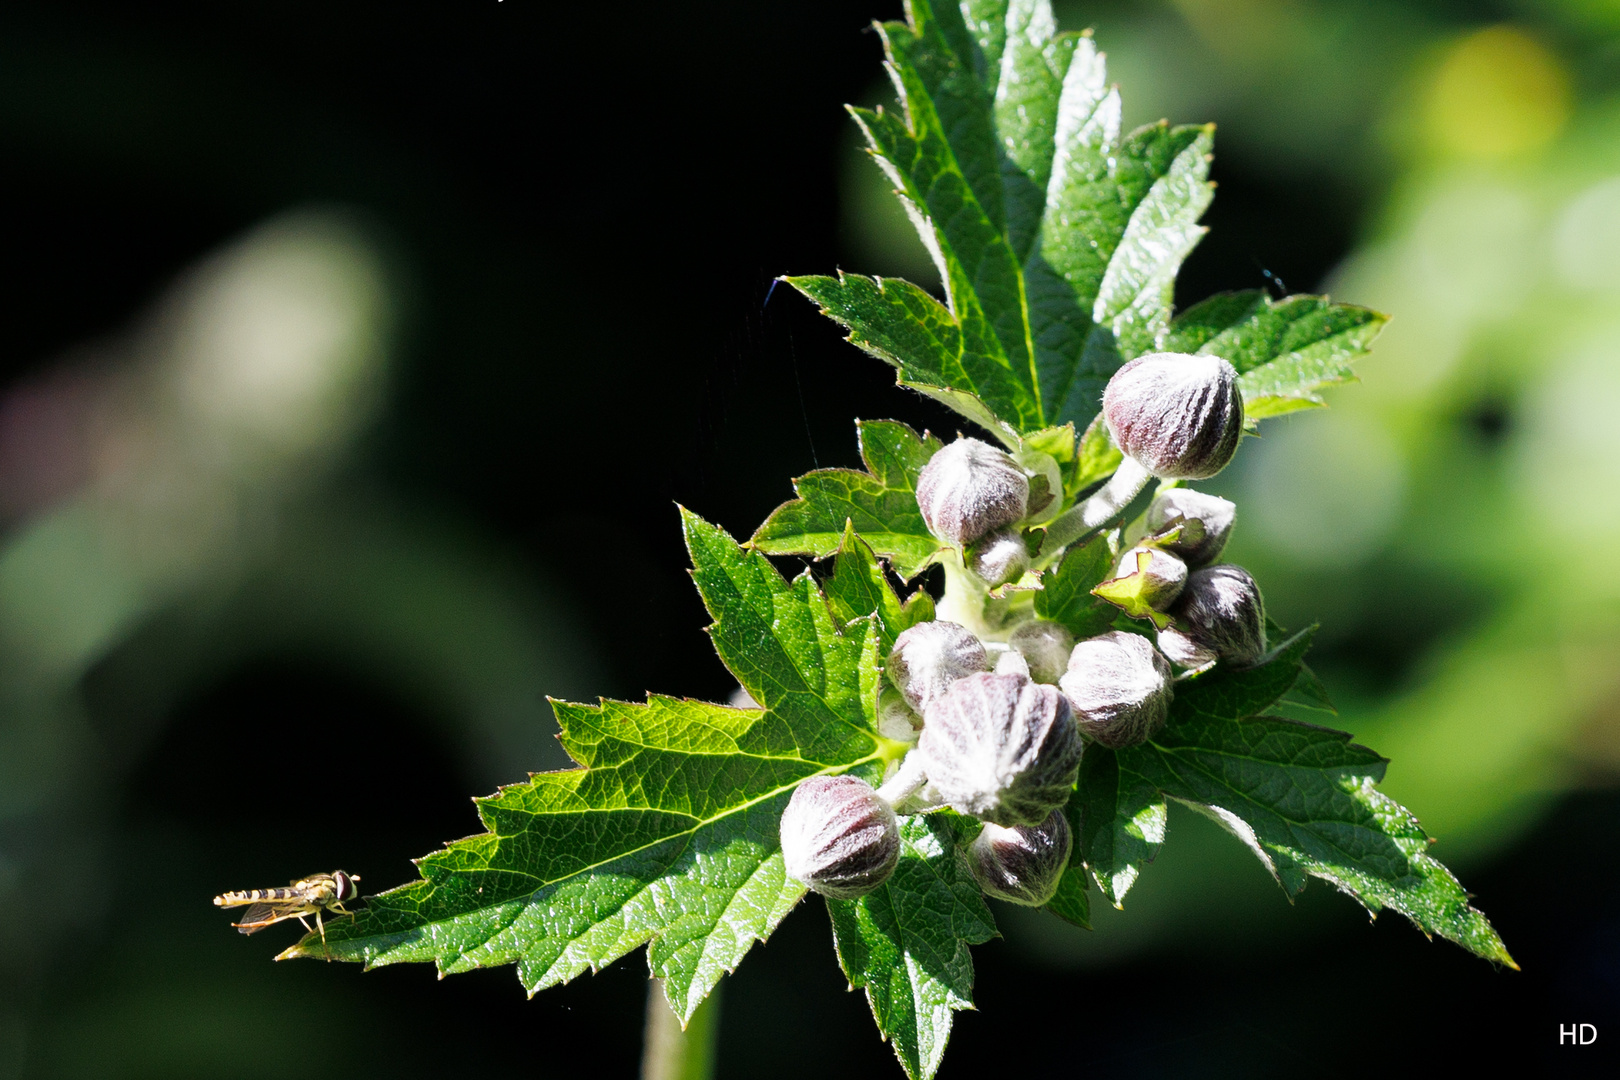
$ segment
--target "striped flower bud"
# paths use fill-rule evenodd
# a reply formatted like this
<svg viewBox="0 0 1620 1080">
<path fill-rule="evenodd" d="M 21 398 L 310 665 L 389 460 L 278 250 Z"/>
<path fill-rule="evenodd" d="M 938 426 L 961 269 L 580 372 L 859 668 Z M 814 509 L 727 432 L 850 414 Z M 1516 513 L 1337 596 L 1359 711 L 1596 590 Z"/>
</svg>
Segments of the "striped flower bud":
<svg viewBox="0 0 1620 1080">
<path fill-rule="evenodd" d="M 1234 367 L 1222 358 L 1206 355 L 1155 353 L 1136 358 L 1117 370 L 1104 390 L 1103 414 L 1117 446 L 1153 475 L 1168 478 L 1200 479 L 1215 475 L 1231 460 L 1242 432 L 1243 404 Z"/>
<path fill-rule="evenodd" d="M 1221 659 L 1235 667 L 1251 666 L 1261 659 L 1267 648 L 1263 600 L 1258 585 L 1244 569 L 1229 563 L 1193 570 L 1177 602 L 1167 610 L 1175 622 L 1158 633 L 1159 648 L 1179 666 L 1198 669 Z"/>
<path fill-rule="evenodd" d="M 968 557 L 968 568 L 992 588 L 1017 579 L 1029 568 L 1030 560 L 1027 546 L 1021 533 L 1015 529 L 1006 529 L 986 536 L 973 546 Z"/>
<path fill-rule="evenodd" d="M 1136 593 L 1144 603 L 1156 610 L 1163 610 L 1175 600 L 1184 587 L 1188 574 L 1187 565 L 1175 554 L 1151 545 L 1139 545 L 1129 550 L 1120 558 L 1115 577 L 1120 578 L 1135 574 L 1141 575 Z"/>
<path fill-rule="evenodd" d="M 1164 725 L 1173 696 L 1170 665 L 1145 637 L 1121 631 L 1111 631 L 1076 644 L 1059 684 L 1072 709 L 1079 731 L 1103 746 L 1116 749 L 1137 745 L 1152 737 Z"/>
<path fill-rule="evenodd" d="M 1004 901 L 1027 906 L 1041 906 L 1051 900 L 1068 865 L 1072 850 L 1072 833 L 1063 809 L 1053 810 L 1039 825 L 1006 827 L 987 822 L 969 847 L 968 858 L 970 867 L 984 894 Z"/>
<path fill-rule="evenodd" d="M 886 675 L 915 711 L 922 713 L 930 701 L 941 694 L 955 681 L 970 674 L 985 671 L 990 665 L 984 646 L 977 637 L 961 625 L 950 621 L 938 620 L 918 624 L 902 632 L 897 638 L 886 663 Z"/>
<path fill-rule="evenodd" d="M 1055 685 L 1065 671 L 1074 643 L 1073 635 L 1062 624 L 1045 620 L 1034 620 L 1021 625 L 1009 638 L 1009 645 L 1025 657 L 1032 681 Z"/>
<path fill-rule="evenodd" d="M 985 535 L 1015 523 L 1025 517 L 1029 495 L 1029 481 L 1025 473 L 1007 453 L 978 440 L 963 437 L 936 452 L 918 476 L 916 494 L 922 516 L 933 535 L 962 549 Z"/>
<path fill-rule="evenodd" d="M 1021 675 L 981 673 L 963 678 L 928 706 L 916 752 L 932 789 L 954 810 L 1002 825 L 1036 824 L 1067 801 L 1078 771 L 1083 745 L 1067 702 L 1055 687 L 1034 683 Z"/>
<path fill-rule="evenodd" d="M 780 821 L 780 839 L 787 874 L 822 895 L 839 899 L 857 898 L 880 886 L 892 873 L 900 855 L 899 823 L 893 810 L 864 779 L 847 775 L 809 777 L 796 788 Z"/>
<path fill-rule="evenodd" d="M 1174 488 L 1158 493 L 1147 511 L 1145 524 L 1149 535 L 1161 535 L 1179 526 L 1179 536 L 1160 545 L 1180 556 L 1191 569 L 1214 563 L 1224 549 L 1235 521 L 1236 505 L 1223 498 L 1182 488 Z"/>
</svg>

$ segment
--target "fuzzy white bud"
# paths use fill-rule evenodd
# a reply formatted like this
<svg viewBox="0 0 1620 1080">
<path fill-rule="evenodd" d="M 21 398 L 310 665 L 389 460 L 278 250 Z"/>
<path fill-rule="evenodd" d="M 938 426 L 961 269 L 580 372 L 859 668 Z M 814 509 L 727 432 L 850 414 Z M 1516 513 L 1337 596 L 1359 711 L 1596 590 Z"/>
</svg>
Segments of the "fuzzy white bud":
<svg viewBox="0 0 1620 1080">
<path fill-rule="evenodd" d="M 884 685 L 880 691 L 877 706 L 877 725 L 879 733 L 889 739 L 902 742 L 914 741 L 922 723 L 922 719 L 913 710 L 901 692 L 893 685 Z"/>
<path fill-rule="evenodd" d="M 1021 533 L 1015 529 L 1006 529 L 986 536 L 972 548 L 968 561 L 969 569 L 992 588 L 1017 579 L 1028 569 L 1030 562 L 1028 549 Z"/>
<path fill-rule="evenodd" d="M 862 779 L 846 775 L 810 777 L 797 786 L 780 821 L 780 839 L 787 874 L 822 895 L 840 899 L 858 898 L 881 885 L 893 871 L 900 854 L 899 822 L 892 808 Z"/>
<path fill-rule="evenodd" d="M 1077 643 L 1071 655 L 1066 673 L 1058 683 L 1072 708 L 1077 726 L 1086 736 L 1104 746 L 1116 749 L 1144 743 L 1164 725 L 1173 696 L 1170 665 L 1146 638 L 1123 631 L 1112 631 Z"/>
<path fill-rule="evenodd" d="M 1160 535 L 1180 525 L 1179 537 L 1160 546 L 1176 553 L 1193 569 L 1215 562 L 1224 549 L 1235 522 L 1236 507 L 1234 503 L 1219 497 L 1183 488 L 1173 488 L 1157 494 L 1147 512 L 1145 524 L 1149 535 Z"/>
<path fill-rule="evenodd" d="M 1048 902 L 1056 892 L 1072 852 L 1072 832 L 1063 809 L 1053 810 L 1039 825 L 1004 827 L 988 822 L 968 848 L 969 865 L 983 892 L 988 896 L 1024 906 L 1041 906 Z"/>
<path fill-rule="evenodd" d="M 1222 358 L 1199 354 L 1153 353 L 1131 360 L 1114 374 L 1104 391 L 1102 412 L 1117 446 L 1156 477 L 1200 479 L 1216 475 L 1232 458 L 1242 433 L 1243 405 L 1234 367 Z"/>
<path fill-rule="evenodd" d="M 1192 571 L 1179 599 L 1168 610 L 1175 623 L 1158 633 L 1160 650 L 1182 667 L 1201 668 L 1219 659 L 1236 667 L 1252 666 L 1262 658 L 1267 648 L 1263 600 L 1257 583 L 1245 570 L 1235 565 L 1223 564 Z"/>
<path fill-rule="evenodd" d="M 1009 526 L 1025 517 L 1029 498 L 1029 479 L 1009 454 L 978 440 L 963 437 L 936 452 L 918 476 L 916 491 L 919 508 L 930 531 L 937 537 L 962 549 L 989 533 Z"/>
<path fill-rule="evenodd" d="M 925 724 L 916 749 L 930 785 L 948 805 L 959 812 L 1004 825 L 1035 824 L 1066 803 L 1078 772 L 1083 745 L 1067 702 L 1057 688 L 1033 682 L 1020 675 L 982 673 L 958 680 L 925 710 Z"/>
<path fill-rule="evenodd" d="M 1038 683 L 1056 684 L 1067 669 L 1069 657 L 1074 645 L 1073 635 L 1062 624 L 1045 620 L 1034 620 L 1019 627 L 1009 638 L 1009 645 L 1024 657 L 1028 665 L 1030 677 Z"/>
<path fill-rule="evenodd" d="M 970 674 L 985 671 L 990 665 L 984 646 L 973 633 L 957 623 L 942 620 L 916 624 L 898 635 L 885 665 L 886 675 L 915 711 L 922 713 L 930 701 L 942 693 L 955 681 Z"/>
</svg>

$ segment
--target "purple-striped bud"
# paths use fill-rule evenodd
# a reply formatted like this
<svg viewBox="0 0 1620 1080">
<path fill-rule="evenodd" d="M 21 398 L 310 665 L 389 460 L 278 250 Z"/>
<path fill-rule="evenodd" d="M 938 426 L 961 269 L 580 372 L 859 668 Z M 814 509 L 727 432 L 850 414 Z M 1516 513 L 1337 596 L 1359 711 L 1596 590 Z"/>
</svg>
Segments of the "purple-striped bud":
<svg viewBox="0 0 1620 1080">
<path fill-rule="evenodd" d="M 930 784 L 944 801 L 959 812 L 1003 825 L 1035 824 L 1066 803 L 1078 772 L 1083 745 L 1067 702 L 1056 687 L 1032 682 L 1022 675 L 982 673 L 960 679 L 928 706 L 916 752 Z"/>
<path fill-rule="evenodd" d="M 787 874 L 821 895 L 839 899 L 854 899 L 879 887 L 892 873 L 900 855 L 898 820 L 893 810 L 865 780 L 847 774 L 811 777 L 797 786 L 780 821 L 780 839 Z"/>
<path fill-rule="evenodd" d="M 986 536 L 971 548 L 967 561 L 969 569 L 992 588 L 1017 579 L 1028 569 L 1030 562 L 1028 549 L 1022 534 L 1016 529 L 1005 529 Z"/>
<path fill-rule="evenodd" d="M 1131 360 L 1114 374 L 1104 391 L 1102 410 L 1117 447 L 1156 477 L 1198 479 L 1214 476 L 1232 459 L 1243 429 L 1243 404 L 1234 367 L 1222 358 L 1199 354 L 1153 353 Z"/>
<path fill-rule="evenodd" d="M 1267 648 L 1263 599 L 1255 579 L 1239 566 L 1223 564 L 1192 571 L 1179 599 L 1167 610 L 1175 621 L 1158 634 L 1159 647 L 1174 663 L 1189 668 L 1204 667 L 1218 659 L 1235 667 L 1251 666 L 1261 660 Z"/>
<path fill-rule="evenodd" d="M 962 549 L 982 537 L 1025 518 L 1029 496 L 1029 479 L 1009 454 L 978 440 L 963 437 L 936 452 L 918 476 L 916 491 L 919 508 L 930 531 L 937 537 Z"/>
<path fill-rule="evenodd" d="M 1223 551 L 1235 522 L 1236 505 L 1223 498 L 1183 488 L 1173 488 L 1157 494 L 1147 512 L 1145 525 L 1149 535 L 1161 535 L 1179 526 L 1179 534 L 1175 539 L 1159 544 L 1181 557 L 1191 569 L 1214 563 Z"/>
<path fill-rule="evenodd" d="M 930 701 L 944 692 L 954 681 L 971 674 L 985 671 L 990 665 L 984 646 L 974 634 L 959 624 L 944 619 L 916 624 L 899 634 L 886 662 L 885 674 L 915 711 L 922 713 Z"/>
<path fill-rule="evenodd" d="M 1024 906 L 1040 906 L 1052 899 L 1068 866 L 1072 850 L 1072 833 L 1063 809 L 1053 810 L 1039 825 L 1004 827 L 988 822 L 971 844 L 968 853 L 969 865 L 983 892 L 988 896 Z"/>
<path fill-rule="evenodd" d="M 1170 665 L 1145 637 L 1121 631 L 1112 631 L 1077 643 L 1059 685 L 1072 708 L 1078 728 L 1087 737 L 1113 750 L 1137 745 L 1152 737 L 1165 723 L 1173 696 Z"/>
</svg>

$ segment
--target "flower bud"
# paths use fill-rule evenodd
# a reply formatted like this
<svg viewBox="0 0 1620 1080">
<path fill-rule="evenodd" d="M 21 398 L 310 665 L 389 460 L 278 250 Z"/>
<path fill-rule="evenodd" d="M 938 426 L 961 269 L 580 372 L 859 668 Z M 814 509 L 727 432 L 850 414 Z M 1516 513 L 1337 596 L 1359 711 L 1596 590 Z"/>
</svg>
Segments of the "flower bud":
<svg viewBox="0 0 1620 1080">
<path fill-rule="evenodd" d="M 969 569 L 992 588 L 1019 578 L 1030 564 L 1028 549 L 1021 533 L 1015 529 L 1007 529 L 989 535 L 977 543 L 971 551 L 968 561 Z"/>
<path fill-rule="evenodd" d="M 1188 668 L 1204 667 L 1219 659 L 1240 668 L 1257 663 L 1266 651 L 1265 615 L 1260 589 L 1248 572 L 1229 563 L 1193 570 L 1180 597 L 1168 610 L 1176 622 L 1158 633 L 1159 647 L 1173 662 Z"/>
<path fill-rule="evenodd" d="M 1145 524 L 1149 535 L 1160 535 L 1180 526 L 1179 536 L 1160 545 L 1178 555 L 1192 568 L 1205 566 L 1217 560 L 1225 546 L 1235 522 L 1235 504 L 1219 497 L 1182 488 L 1173 488 L 1157 494 L 1147 512 Z"/>
<path fill-rule="evenodd" d="M 1007 827 L 987 823 L 968 848 L 969 865 L 983 892 L 988 896 L 1025 906 L 1041 906 L 1048 902 L 1056 892 L 1072 853 L 1072 832 L 1062 808 L 1052 811 L 1039 825 Z"/>
<path fill-rule="evenodd" d="M 780 821 L 780 839 L 787 874 L 823 896 L 852 900 L 880 886 L 893 871 L 900 854 L 899 822 L 892 808 L 863 779 L 845 774 L 833 776 L 814 776 L 802 782 L 794 792 Z"/>
<path fill-rule="evenodd" d="M 1015 523 L 1025 517 L 1029 495 L 1029 480 L 1009 454 L 978 440 L 963 437 L 936 452 L 918 476 L 916 491 L 919 508 L 928 527 L 934 535 L 962 549 L 984 535 Z"/>
<path fill-rule="evenodd" d="M 892 740 L 903 742 L 914 741 L 922 723 L 921 717 L 915 713 L 901 692 L 893 685 L 884 685 L 880 691 L 877 706 L 877 726 L 879 734 Z"/>
<path fill-rule="evenodd" d="M 1090 739 L 1113 750 L 1137 745 L 1152 737 L 1164 724 L 1173 695 L 1170 665 L 1145 637 L 1122 631 L 1112 631 L 1077 643 L 1059 685 L 1072 708 L 1078 728 Z"/>
<path fill-rule="evenodd" d="M 1232 459 L 1242 432 L 1243 406 L 1235 369 L 1226 360 L 1210 355 L 1155 353 L 1136 358 L 1119 369 L 1110 380 L 1103 394 L 1104 417 L 1117 446 L 1156 477 L 1198 479 L 1214 476 Z"/>
<path fill-rule="evenodd" d="M 916 751 L 931 787 L 952 809 L 1003 825 L 1036 824 L 1067 801 L 1078 772 L 1083 745 L 1067 702 L 1055 687 L 1032 682 L 1021 675 L 981 673 L 962 678 L 928 706 Z"/>
<path fill-rule="evenodd" d="M 1036 682 L 1055 685 L 1065 671 L 1074 643 L 1073 635 L 1062 624 L 1045 620 L 1034 620 L 1019 627 L 1009 638 L 1009 645 L 1023 656 L 1027 662 L 1031 679 Z"/>
<path fill-rule="evenodd" d="M 954 622 L 939 620 L 917 624 L 898 635 L 885 667 L 886 675 L 915 711 L 923 712 L 930 701 L 941 694 L 955 681 L 970 674 L 984 671 L 990 666 L 987 654 L 980 640 L 964 627 Z"/>
<path fill-rule="evenodd" d="M 1116 570 L 1116 579 L 1135 574 L 1142 575 L 1136 583 L 1136 596 L 1149 607 L 1160 611 L 1169 606 L 1181 593 L 1188 576 L 1187 566 L 1180 558 L 1166 550 L 1150 545 L 1139 545 L 1128 550 L 1122 557 Z"/>
<path fill-rule="evenodd" d="M 994 673 L 1000 675 L 1015 674 L 1027 679 L 1031 677 L 1028 662 L 1021 653 L 1009 648 L 1001 652 L 997 655 L 993 669 Z"/>
</svg>

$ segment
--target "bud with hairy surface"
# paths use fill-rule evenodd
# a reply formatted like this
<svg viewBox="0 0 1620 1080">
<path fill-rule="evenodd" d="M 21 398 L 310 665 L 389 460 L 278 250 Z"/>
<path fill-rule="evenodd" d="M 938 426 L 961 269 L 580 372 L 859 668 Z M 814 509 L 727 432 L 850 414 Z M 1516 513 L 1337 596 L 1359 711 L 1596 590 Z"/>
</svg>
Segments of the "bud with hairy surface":
<svg viewBox="0 0 1620 1080">
<path fill-rule="evenodd" d="M 973 633 L 955 622 L 937 620 L 917 624 L 899 634 L 886 662 L 885 674 L 915 711 L 923 712 L 929 702 L 941 694 L 959 678 L 989 669 L 989 659 L 982 643 Z"/>
<path fill-rule="evenodd" d="M 1186 668 L 1200 668 L 1220 660 L 1238 668 L 1256 664 L 1266 652 L 1265 612 L 1259 586 L 1245 570 L 1234 565 L 1223 564 L 1192 571 L 1179 599 L 1167 610 L 1175 622 L 1158 633 L 1159 648 L 1174 662 Z"/>
<path fill-rule="evenodd" d="M 1006 529 L 986 536 L 973 546 L 968 557 L 968 568 L 992 588 L 1017 579 L 1028 569 L 1030 562 L 1027 546 L 1021 533 L 1015 529 Z"/>
<path fill-rule="evenodd" d="M 1116 578 L 1122 578 L 1134 574 L 1140 575 L 1137 594 L 1143 602 L 1156 610 L 1162 610 L 1174 601 L 1183 589 L 1188 575 L 1187 566 L 1177 555 L 1152 545 L 1138 545 L 1125 552 L 1117 565 Z"/>
<path fill-rule="evenodd" d="M 1037 682 L 1055 685 L 1065 671 L 1074 643 L 1074 636 L 1060 623 L 1038 619 L 1023 624 L 1009 638 L 1009 646 L 1023 656 L 1029 668 L 1030 677 Z"/>
<path fill-rule="evenodd" d="M 1035 825 L 1067 801 L 1079 768 L 1083 744 L 1067 701 L 1055 687 L 1033 682 L 1021 675 L 981 673 L 960 679 L 928 706 L 916 752 L 931 786 L 952 809 L 1001 825 Z"/>
<path fill-rule="evenodd" d="M 1059 685 L 1072 708 L 1078 728 L 1086 736 L 1104 746 L 1116 749 L 1137 745 L 1149 739 L 1164 725 L 1173 696 L 1170 665 L 1145 637 L 1121 631 L 1112 631 L 1077 643 Z"/>
<path fill-rule="evenodd" d="M 1199 354 L 1153 353 L 1131 360 L 1114 374 L 1103 393 L 1104 418 L 1118 448 L 1156 477 L 1198 479 L 1214 476 L 1232 459 L 1243 429 L 1243 405 L 1234 367 L 1222 358 Z"/>
<path fill-rule="evenodd" d="M 1072 833 L 1063 809 L 1053 810 L 1039 825 L 1006 827 L 987 822 L 968 850 L 969 865 L 983 892 L 988 896 L 1024 906 L 1041 906 L 1051 900 L 1068 865 L 1072 850 Z"/>
<path fill-rule="evenodd" d="M 880 886 L 892 873 L 900 855 L 898 820 L 892 808 L 863 779 L 846 775 L 809 777 L 796 788 L 780 821 L 780 839 L 787 874 L 820 894 L 837 899 L 854 899 Z"/>
<path fill-rule="evenodd" d="M 1157 542 L 1163 547 L 1176 553 L 1192 568 L 1204 567 L 1218 559 L 1226 544 L 1235 521 L 1236 505 L 1223 498 L 1182 488 L 1172 488 L 1158 493 L 1147 511 L 1145 526 L 1150 535 L 1162 535 L 1179 527 L 1178 535 L 1172 540 Z"/>
<path fill-rule="evenodd" d="M 984 536 L 1025 518 L 1029 496 L 1029 479 L 1009 454 L 978 440 L 963 437 L 936 452 L 918 476 L 916 491 L 919 508 L 931 533 L 961 549 Z"/>
</svg>

